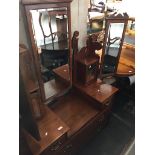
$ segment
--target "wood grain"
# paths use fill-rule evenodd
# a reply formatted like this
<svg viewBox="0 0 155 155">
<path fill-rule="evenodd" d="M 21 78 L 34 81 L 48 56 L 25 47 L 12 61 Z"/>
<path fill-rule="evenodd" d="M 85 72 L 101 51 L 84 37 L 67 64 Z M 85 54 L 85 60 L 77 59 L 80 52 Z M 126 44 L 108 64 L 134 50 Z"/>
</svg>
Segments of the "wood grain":
<svg viewBox="0 0 155 155">
<path fill-rule="evenodd" d="M 102 81 L 100 80 L 95 81 L 97 82 L 92 83 L 92 84 L 87 86 L 87 87 L 83 85 L 78 83 L 74 83 L 74 86 L 80 91 L 91 98 L 96 101 L 100 104 L 106 104 L 106 101 L 117 92 L 118 92 L 118 89 L 110 85 L 102 83 Z"/>
<path fill-rule="evenodd" d="M 30 134 L 26 132 L 25 135 L 26 138 L 29 143 L 29 146 L 34 155 L 38 155 L 43 151 L 50 145 L 60 138 L 62 136 L 68 132 L 69 128 L 56 114 L 47 107 L 45 106 L 43 106 L 43 107 L 45 111 L 45 115 L 41 119 L 37 121 L 38 128 L 41 136 L 41 140 L 40 141 L 36 141 Z M 58 129 L 61 127 L 61 130 Z"/>
<path fill-rule="evenodd" d="M 44 84 L 45 96 L 46 100 L 49 100 L 51 96 L 53 98 L 56 96 L 60 94 L 64 91 L 69 87 L 69 84 L 67 83 L 65 83 L 60 80 L 58 80 L 54 79 L 49 81 L 45 83 Z"/>
<path fill-rule="evenodd" d="M 69 71 L 69 65 L 67 64 L 65 65 L 64 65 L 52 70 L 55 74 L 56 76 L 57 77 L 62 81 L 66 82 L 64 83 L 69 83 L 70 79 L 70 78 L 69 74 L 70 76 Z"/>
<path fill-rule="evenodd" d="M 89 106 L 89 102 L 81 96 L 79 96 L 74 93 L 71 93 L 69 94 L 58 101 L 55 105 L 51 106 L 51 108 L 64 122 L 68 125 L 70 129 L 68 133 L 68 136 L 70 136 L 74 134 L 76 132 L 84 125 L 94 117 L 98 112 L 98 110 L 94 108 L 90 105 Z"/>
</svg>

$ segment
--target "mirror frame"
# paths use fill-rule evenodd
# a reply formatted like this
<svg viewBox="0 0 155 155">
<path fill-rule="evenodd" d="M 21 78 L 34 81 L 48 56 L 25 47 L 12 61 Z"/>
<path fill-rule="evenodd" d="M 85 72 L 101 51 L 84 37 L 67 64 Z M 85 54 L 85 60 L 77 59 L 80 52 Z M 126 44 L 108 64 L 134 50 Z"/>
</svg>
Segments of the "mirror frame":
<svg viewBox="0 0 155 155">
<path fill-rule="evenodd" d="M 56 8 L 65 7 L 67 8 L 68 24 L 68 29 L 69 51 L 69 68 L 70 84 L 68 88 L 62 93 L 60 94 L 64 94 L 70 90 L 72 86 L 72 54 L 71 49 L 72 51 L 71 42 L 71 19 L 70 6 L 70 2 L 72 2 L 72 0 L 35 0 L 34 1 L 30 0 L 22 0 L 22 4 L 23 4 L 26 17 L 27 22 L 26 23 L 29 34 L 28 34 L 30 39 L 32 52 L 34 63 L 36 69 L 38 80 L 40 90 L 41 98 L 43 102 L 49 102 L 53 100 L 56 96 L 51 96 L 50 98 L 46 99 L 45 97 L 44 84 L 41 77 L 41 73 L 39 61 L 39 57 L 38 50 L 37 46 L 35 42 L 34 35 L 32 27 L 32 23 L 31 21 L 32 17 L 30 11 L 31 10 L 41 9 Z"/>
<path fill-rule="evenodd" d="M 119 45 L 120 45 L 118 50 L 118 54 L 116 58 L 117 58 L 116 62 L 116 66 L 114 71 L 115 72 L 111 74 L 114 75 L 115 75 L 117 71 L 119 60 L 121 53 L 124 40 L 126 30 L 128 22 L 129 17 L 127 13 L 120 14 L 119 12 L 119 14 L 117 12 L 113 13 L 113 14 L 106 17 L 105 20 L 105 32 L 103 42 L 102 54 L 101 59 L 100 74 L 100 78 L 102 78 L 104 76 L 102 72 L 103 72 L 104 59 L 106 46 L 107 45 L 108 33 L 110 25 L 110 24 L 115 23 L 119 23 L 124 24 L 124 26 L 122 34 L 122 38 L 119 40 L 121 41 Z"/>
</svg>

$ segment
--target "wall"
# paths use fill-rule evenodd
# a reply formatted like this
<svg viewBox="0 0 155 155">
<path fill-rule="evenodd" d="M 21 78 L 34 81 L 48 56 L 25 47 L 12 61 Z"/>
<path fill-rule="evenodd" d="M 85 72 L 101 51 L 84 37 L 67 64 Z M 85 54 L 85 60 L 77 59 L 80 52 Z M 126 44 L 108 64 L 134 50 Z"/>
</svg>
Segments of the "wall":
<svg viewBox="0 0 155 155">
<path fill-rule="evenodd" d="M 73 31 L 78 30 L 80 32 L 79 41 L 79 48 L 83 47 L 84 46 L 85 46 L 87 31 L 87 18 L 88 8 L 89 0 L 73 0 L 73 2 L 71 4 L 71 13 L 72 19 L 71 17 L 72 22 L 71 20 L 72 32 L 75 32 Z"/>
<path fill-rule="evenodd" d="M 89 0 L 73 0 L 71 4 L 71 23 L 72 33 L 77 30 L 80 32 L 79 41 L 79 49 L 84 46 L 85 46 L 87 31 L 87 16 L 88 6 Z M 19 42 L 24 44 L 28 47 L 29 44 L 28 43 L 27 31 L 25 25 L 24 26 L 25 15 L 24 17 L 22 13 L 23 9 L 21 5 L 20 4 L 19 13 Z"/>
</svg>

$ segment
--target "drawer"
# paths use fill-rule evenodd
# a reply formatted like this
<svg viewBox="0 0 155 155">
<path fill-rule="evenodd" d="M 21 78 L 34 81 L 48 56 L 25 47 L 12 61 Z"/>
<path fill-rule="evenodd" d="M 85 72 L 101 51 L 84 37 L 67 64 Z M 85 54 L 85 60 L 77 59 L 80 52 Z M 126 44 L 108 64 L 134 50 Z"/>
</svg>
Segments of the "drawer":
<svg viewBox="0 0 155 155">
<path fill-rule="evenodd" d="M 60 148 L 64 143 L 67 139 L 67 134 L 65 134 L 58 139 L 58 140 L 53 143 L 42 152 L 41 155 L 55 155 L 58 149 L 59 151 Z"/>
<path fill-rule="evenodd" d="M 92 120 L 86 125 L 82 128 L 75 134 L 71 137 L 70 137 L 68 141 L 60 151 L 59 149 L 56 155 L 75 155 L 76 153 L 77 152 L 85 145 L 96 135 L 103 129 L 106 119 L 106 117 L 104 113 L 104 112 L 102 113 L 98 116 Z"/>
</svg>

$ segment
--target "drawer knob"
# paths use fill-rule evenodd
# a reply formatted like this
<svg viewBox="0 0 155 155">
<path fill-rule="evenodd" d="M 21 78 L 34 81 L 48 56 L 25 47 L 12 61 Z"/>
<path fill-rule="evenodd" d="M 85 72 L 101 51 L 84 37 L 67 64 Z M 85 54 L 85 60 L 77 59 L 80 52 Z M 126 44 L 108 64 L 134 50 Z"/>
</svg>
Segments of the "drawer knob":
<svg viewBox="0 0 155 155">
<path fill-rule="evenodd" d="M 109 100 L 107 103 L 104 104 L 107 106 L 109 106 L 110 102 Z"/>
<path fill-rule="evenodd" d="M 67 145 L 64 151 L 63 150 L 64 153 L 68 151 L 69 151 L 70 148 L 72 148 L 72 144 L 68 144 L 70 145 Z"/>
</svg>

